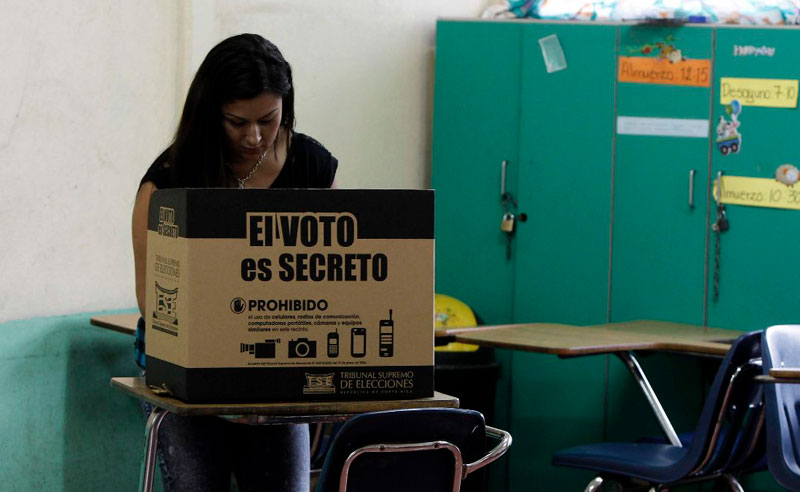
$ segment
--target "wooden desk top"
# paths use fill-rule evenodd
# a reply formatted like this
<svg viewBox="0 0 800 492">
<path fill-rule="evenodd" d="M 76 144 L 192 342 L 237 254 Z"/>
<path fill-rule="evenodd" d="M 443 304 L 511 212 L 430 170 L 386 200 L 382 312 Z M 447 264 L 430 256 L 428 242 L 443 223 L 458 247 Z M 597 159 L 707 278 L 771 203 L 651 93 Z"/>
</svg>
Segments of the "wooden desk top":
<svg viewBox="0 0 800 492">
<path fill-rule="evenodd" d="M 437 392 L 430 398 L 403 400 L 320 402 L 262 403 L 195 404 L 184 402 L 168 396 L 157 395 L 146 385 L 143 377 L 119 377 L 111 379 L 111 385 L 136 397 L 176 414 L 188 416 L 216 415 L 227 416 L 241 416 L 256 415 L 265 417 L 265 420 L 272 421 L 314 422 L 332 420 L 343 420 L 353 415 L 367 412 L 411 408 L 433 408 L 437 407 L 456 408 L 460 405 L 458 398 Z"/>
<path fill-rule="evenodd" d="M 587 326 L 580 326 L 551 323 L 539 323 L 479 326 L 468 328 L 454 328 L 436 331 L 436 336 L 451 336 L 458 342 L 494 347 L 569 356 L 636 350 L 672 351 L 712 355 L 725 355 L 732 340 L 745 332 L 741 331 L 659 321 L 638 320 L 634 321 Z M 89 321 L 93 325 L 134 336 L 139 316 L 138 312 L 95 316 Z"/>
<path fill-rule="evenodd" d="M 640 320 L 627 322 L 588 326 L 582 326 L 548 323 L 541 323 L 483 326 L 470 328 L 450 329 L 440 335 L 453 336 L 456 342 L 566 356 L 571 356 L 639 350 L 671 351 L 711 355 L 724 355 L 730 346 L 730 342 L 745 332 L 667 322 Z"/>
<path fill-rule="evenodd" d="M 135 335 L 137 323 L 140 316 L 139 313 L 125 313 L 123 314 L 119 314 L 101 315 L 90 318 L 90 324 L 122 333 L 130 335 Z"/>
<path fill-rule="evenodd" d="M 779 379 L 800 379 L 800 368 L 794 367 L 788 368 L 773 368 L 769 370 L 769 375 L 774 378 Z"/>
<path fill-rule="evenodd" d="M 756 376 L 756 380 L 763 383 L 784 384 L 800 384 L 800 368 L 794 367 L 787 368 L 783 367 L 781 368 L 773 368 L 769 370 L 769 375 L 760 375 Z"/>
</svg>

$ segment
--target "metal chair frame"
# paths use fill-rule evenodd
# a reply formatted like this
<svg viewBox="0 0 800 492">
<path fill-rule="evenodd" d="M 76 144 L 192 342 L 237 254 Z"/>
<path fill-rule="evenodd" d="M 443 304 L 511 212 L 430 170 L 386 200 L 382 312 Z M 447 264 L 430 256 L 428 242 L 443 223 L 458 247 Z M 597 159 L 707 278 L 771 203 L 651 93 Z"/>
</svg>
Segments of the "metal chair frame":
<svg viewBox="0 0 800 492">
<path fill-rule="evenodd" d="M 705 455 L 699 465 L 688 475 L 697 476 L 702 472 L 704 467 L 709 464 L 714 455 L 715 448 L 720 437 L 721 428 L 724 420 L 724 415 L 727 413 L 730 397 L 738 378 L 747 371 L 757 371 L 754 375 L 750 375 L 751 379 L 760 374 L 762 363 L 760 358 L 756 358 L 736 368 L 734 372 L 729 379 L 725 394 L 722 401 L 716 420 L 711 440 L 709 444 Z M 763 422 L 763 414 L 764 410 L 762 405 L 758 412 L 760 412 L 759 421 Z M 759 435 L 763 425 L 757 425 L 755 438 Z M 748 452 L 752 452 L 755 447 L 753 444 Z M 722 470 L 713 471 L 722 475 Z M 755 443 L 756 439 L 751 441 Z"/>
<path fill-rule="evenodd" d="M 471 473 L 499 459 L 507 450 L 512 442 L 512 437 L 508 432 L 486 425 L 486 435 L 500 441 L 499 443 L 477 461 L 470 463 L 463 463 L 463 458 L 460 449 L 455 445 L 446 441 L 435 441 L 412 443 L 378 444 L 363 446 L 351 452 L 345 460 L 340 474 L 339 487 L 339 492 L 346 492 L 350 468 L 354 461 L 360 456 L 371 453 L 398 453 L 420 451 L 432 451 L 444 449 L 450 451 L 454 458 L 454 468 L 452 492 L 460 492 L 461 482 Z"/>
<path fill-rule="evenodd" d="M 740 377 L 746 376 L 752 379 L 762 371 L 762 358 L 753 358 L 746 363 L 736 367 L 729 378 L 715 419 L 713 431 L 705 452 L 700 461 L 684 479 L 666 483 L 649 483 L 651 491 L 658 491 L 675 486 L 721 478 L 727 481 L 731 489 L 736 492 L 743 492 L 743 489 L 737 478 L 740 470 L 727 470 L 723 468 L 704 471 L 715 456 L 717 445 L 721 436 L 721 432 L 730 401 L 731 395 L 737 383 L 741 381 Z M 736 463 L 746 462 L 756 451 L 758 438 L 759 440 L 763 434 L 765 416 L 763 403 L 756 411 L 758 412 L 755 426 L 749 434 L 749 446 L 736 461 Z M 587 484 L 584 492 L 593 492 L 599 489 L 606 478 L 619 480 L 621 476 L 612 474 L 600 474 Z M 648 482 L 638 478 L 646 488 Z"/>
</svg>

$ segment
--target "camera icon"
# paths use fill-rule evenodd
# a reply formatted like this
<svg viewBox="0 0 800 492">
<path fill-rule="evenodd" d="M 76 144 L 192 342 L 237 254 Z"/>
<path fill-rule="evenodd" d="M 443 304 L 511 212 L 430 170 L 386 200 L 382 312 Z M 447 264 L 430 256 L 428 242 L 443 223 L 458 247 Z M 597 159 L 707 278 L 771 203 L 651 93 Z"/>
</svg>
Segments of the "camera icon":
<svg viewBox="0 0 800 492">
<path fill-rule="evenodd" d="M 315 341 L 303 337 L 288 341 L 288 358 L 316 358 L 316 341 Z"/>
</svg>

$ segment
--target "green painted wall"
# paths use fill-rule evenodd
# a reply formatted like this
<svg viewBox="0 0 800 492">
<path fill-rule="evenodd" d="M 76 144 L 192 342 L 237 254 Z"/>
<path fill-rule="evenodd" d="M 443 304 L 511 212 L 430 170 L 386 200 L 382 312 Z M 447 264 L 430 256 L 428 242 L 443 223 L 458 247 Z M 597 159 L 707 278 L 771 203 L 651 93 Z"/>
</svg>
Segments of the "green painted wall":
<svg viewBox="0 0 800 492">
<path fill-rule="evenodd" d="M 7 322 L 0 325 L 0 383 L 2 403 L 0 407 L 0 432 L 4 444 L 0 452 L 0 489 L 12 491 L 82 491 L 135 490 L 138 482 L 139 462 L 144 440 L 144 419 L 137 400 L 111 388 L 109 381 L 112 376 L 136 376 L 139 372 L 133 361 L 132 337 L 89 325 L 90 313 Z"/>
</svg>

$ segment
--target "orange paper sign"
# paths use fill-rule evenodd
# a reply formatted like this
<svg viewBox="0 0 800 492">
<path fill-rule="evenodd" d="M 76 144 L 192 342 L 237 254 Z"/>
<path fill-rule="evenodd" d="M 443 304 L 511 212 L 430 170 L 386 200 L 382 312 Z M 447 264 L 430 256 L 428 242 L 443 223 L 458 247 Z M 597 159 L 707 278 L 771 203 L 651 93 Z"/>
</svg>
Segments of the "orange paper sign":
<svg viewBox="0 0 800 492">
<path fill-rule="evenodd" d="M 628 57 L 620 56 L 619 63 L 618 81 L 651 84 L 678 85 L 685 86 L 710 87 L 710 60 L 691 59 L 672 62 L 668 60 L 651 57 Z"/>
</svg>

